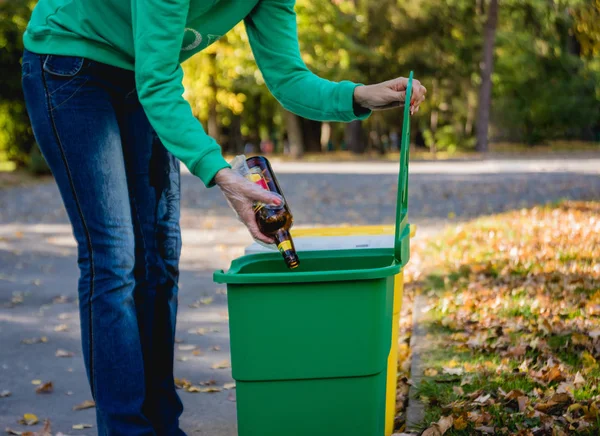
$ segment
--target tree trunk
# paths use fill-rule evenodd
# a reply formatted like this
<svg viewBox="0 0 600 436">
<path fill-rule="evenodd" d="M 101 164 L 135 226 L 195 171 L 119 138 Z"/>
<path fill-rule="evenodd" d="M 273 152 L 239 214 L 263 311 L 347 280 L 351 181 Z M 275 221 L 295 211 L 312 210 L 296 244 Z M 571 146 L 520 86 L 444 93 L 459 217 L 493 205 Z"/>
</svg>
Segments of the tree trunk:
<svg viewBox="0 0 600 436">
<path fill-rule="evenodd" d="M 304 154 L 304 146 L 303 135 L 300 117 L 284 109 L 285 116 L 286 128 L 288 135 L 288 139 L 290 147 L 290 153 L 292 157 L 297 158 L 301 158 Z"/>
<path fill-rule="evenodd" d="M 244 145 L 243 138 L 241 132 L 241 117 L 238 115 L 233 115 L 230 127 L 230 146 L 232 150 L 236 154 L 242 154 L 244 149 Z"/>
<path fill-rule="evenodd" d="M 490 0 L 488 11 L 488 15 L 484 30 L 484 39 L 483 60 L 481 66 L 481 85 L 479 99 L 477 126 L 477 152 L 488 152 L 488 134 L 491 104 L 492 84 L 491 78 L 493 70 L 493 58 L 496 32 L 498 17 L 498 0 Z"/>
<path fill-rule="evenodd" d="M 304 151 L 308 153 L 319 153 L 322 151 L 321 146 L 321 122 L 311 120 L 303 118 L 301 118 L 303 134 L 304 142 Z"/>
<path fill-rule="evenodd" d="M 210 64 L 209 79 L 208 86 L 210 90 L 210 97 L 208 115 L 208 135 L 214 138 L 220 144 L 220 132 L 217 114 L 217 88 L 214 76 L 216 69 L 216 54 L 209 54 Z"/>
<path fill-rule="evenodd" d="M 346 124 L 345 133 L 345 141 L 349 150 L 356 154 L 361 154 L 365 153 L 366 149 L 366 143 L 363 126 L 361 120 L 356 120 Z"/>
</svg>

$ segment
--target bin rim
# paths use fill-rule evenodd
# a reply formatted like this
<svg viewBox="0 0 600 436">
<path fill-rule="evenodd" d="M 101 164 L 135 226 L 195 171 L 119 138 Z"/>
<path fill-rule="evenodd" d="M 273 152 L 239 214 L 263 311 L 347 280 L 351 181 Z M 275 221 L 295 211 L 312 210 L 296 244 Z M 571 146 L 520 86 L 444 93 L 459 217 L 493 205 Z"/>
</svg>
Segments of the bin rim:
<svg viewBox="0 0 600 436">
<path fill-rule="evenodd" d="M 332 282 L 364 280 L 381 279 L 394 276 L 400 272 L 404 265 L 395 260 L 393 249 L 387 248 L 379 248 L 376 249 L 303 251 L 302 255 L 304 259 L 334 257 L 355 257 L 376 256 L 389 257 L 390 264 L 382 267 L 346 270 L 336 270 L 269 273 L 248 273 L 240 274 L 240 270 L 245 266 L 251 263 L 261 261 L 280 260 L 280 252 L 250 254 L 235 259 L 227 272 L 223 270 L 216 271 L 213 275 L 214 282 L 228 284 L 266 284 L 299 283 Z"/>
</svg>

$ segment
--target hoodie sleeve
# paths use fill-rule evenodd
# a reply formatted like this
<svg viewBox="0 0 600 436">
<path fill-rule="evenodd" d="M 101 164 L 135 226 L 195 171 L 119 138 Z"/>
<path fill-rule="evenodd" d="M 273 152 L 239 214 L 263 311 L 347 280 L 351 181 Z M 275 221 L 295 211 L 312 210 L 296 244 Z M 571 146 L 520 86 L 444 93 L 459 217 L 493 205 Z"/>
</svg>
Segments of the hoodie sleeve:
<svg viewBox="0 0 600 436">
<path fill-rule="evenodd" d="M 354 103 L 354 89 L 360 85 L 349 81 L 333 82 L 318 77 L 307 68 L 300 55 L 297 32 L 296 14 L 294 10 L 295 0 L 261 0 L 245 20 L 246 29 L 254 56 L 267 86 L 276 99 L 289 111 L 306 118 L 321 121 L 337 121 L 346 122 L 366 118 L 371 114 L 368 110 L 360 107 L 356 109 Z"/>
<path fill-rule="evenodd" d="M 182 82 L 183 74 L 179 61 L 190 0 L 130 0 L 132 4 L 132 20 L 135 56 L 135 78 L 139 99 L 152 126 L 166 148 L 186 165 L 192 173 L 200 178 L 206 186 L 211 186 L 215 175 L 221 169 L 229 166 L 222 156 L 220 146 L 204 130 L 200 122 L 194 117 L 190 106 L 183 97 L 184 89 Z"/>
</svg>

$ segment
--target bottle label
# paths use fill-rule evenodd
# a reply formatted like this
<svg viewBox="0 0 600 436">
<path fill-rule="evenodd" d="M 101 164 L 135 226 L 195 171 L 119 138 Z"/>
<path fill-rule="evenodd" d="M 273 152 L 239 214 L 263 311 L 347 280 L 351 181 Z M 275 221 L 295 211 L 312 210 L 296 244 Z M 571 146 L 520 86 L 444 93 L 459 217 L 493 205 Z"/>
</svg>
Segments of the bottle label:
<svg viewBox="0 0 600 436">
<path fill-rule="evenodd" d="M 249 177 L 252 182 L 255 183 L 264 189 L 268 191 L 270 189 L 269 188 L 265 180 L 261 174 L 255 173 L 251 173 Z"/>
<path fill-rule="evenodd" d="M 287 240 L 283 241 L 278 245 L 278 247 L 279 251 L 282 252 L 289 251 L 287 250 L 292 250 L 292 245 L 291 241 Z"/>
<path fill-rule="evenodd" d="M 256 184 L 262 188 L 268 191 L 269 191 L 268 185 L 267 185 L 265 180 L 261 174 L 259 173 L 251 172 L 248 177 L 250 181 Z M 258 201 L 254 203 L 253 210 L 255 213 L 261 209 L 265 206 L 264 203 Z M 250 170 L 254 170 L 254 168 Z"/>
</svg>

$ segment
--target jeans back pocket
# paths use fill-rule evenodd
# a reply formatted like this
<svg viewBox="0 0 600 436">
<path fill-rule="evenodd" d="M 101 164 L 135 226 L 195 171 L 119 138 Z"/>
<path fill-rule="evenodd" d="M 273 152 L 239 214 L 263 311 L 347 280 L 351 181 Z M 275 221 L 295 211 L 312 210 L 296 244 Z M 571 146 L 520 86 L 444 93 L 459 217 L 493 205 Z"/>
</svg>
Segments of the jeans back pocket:
<svg viewBox="0 0 600 436">
<path fill-rule="evenodd" d="M 82 57 L 48 55 L 44 61 L 43 66 L 44 71 L 55 76 L 72 77 L 78 74 L 82 69 L 86 59 Z"/>
</svg>

